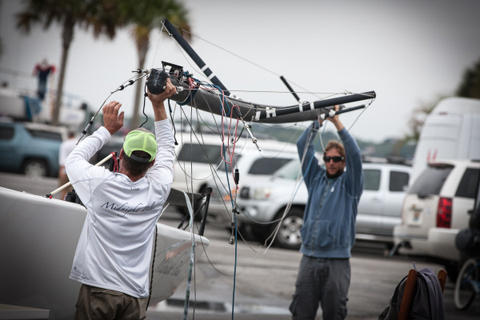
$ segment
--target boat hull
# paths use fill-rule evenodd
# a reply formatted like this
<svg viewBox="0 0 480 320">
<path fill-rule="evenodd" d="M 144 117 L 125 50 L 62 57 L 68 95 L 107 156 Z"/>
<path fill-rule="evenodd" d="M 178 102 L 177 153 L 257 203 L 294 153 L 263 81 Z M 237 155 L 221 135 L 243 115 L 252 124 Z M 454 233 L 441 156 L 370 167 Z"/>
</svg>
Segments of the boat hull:
<svg viewBox="0 0 480 320">
<path fill-rule="evenodd" d="M 0 304 L 8 304 L 50 310 L 50 319 L 72 319 L 79 290 L 81 284 L 69 278 L 73 258 L 86 215 L 86 209 L 78 204 L 43 197 L 0 187 L 0 284 Z M 192 237 L 191 233 L 158 223 L 156 257 L 155 262 L 151 304 L 157 303 L 171 296 L 188 275 L 190 251 L 192 246 Z M 208 239 L 195 235 L 196 248 L 195 261 L 201 256 L 209 243 Z"/>
</svg>

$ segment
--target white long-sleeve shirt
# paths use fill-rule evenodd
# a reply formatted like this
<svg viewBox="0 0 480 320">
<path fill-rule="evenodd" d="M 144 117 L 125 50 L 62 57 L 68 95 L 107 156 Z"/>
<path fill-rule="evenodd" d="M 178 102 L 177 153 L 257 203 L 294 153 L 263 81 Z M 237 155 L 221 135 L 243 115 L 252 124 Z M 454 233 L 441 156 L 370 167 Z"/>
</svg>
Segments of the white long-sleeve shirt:
<svg viewBox="0 0 480 320">
<path fill-rule="evenodd" d="M 66 160 L 66 169 L 69 179 L 88 212 L 77 247 L 70 276 L 70 278 L 87 285 L 118 291 L 138 298 L 149 297 L 149 273 L 154 237 L 154 230 L 162 208 L 170 191 L 174 173 L 174 140 L 169 120 L 155 122 L 156 141 L 158 146 L 155 163 L 144 177 L 133 182 L 124 174 L 111 172 L 104 168 L 91 165 L 88 161 L 110 138 L 110 134 L 106 128 L 102 127 L 79 144 Z"/>
</svg>

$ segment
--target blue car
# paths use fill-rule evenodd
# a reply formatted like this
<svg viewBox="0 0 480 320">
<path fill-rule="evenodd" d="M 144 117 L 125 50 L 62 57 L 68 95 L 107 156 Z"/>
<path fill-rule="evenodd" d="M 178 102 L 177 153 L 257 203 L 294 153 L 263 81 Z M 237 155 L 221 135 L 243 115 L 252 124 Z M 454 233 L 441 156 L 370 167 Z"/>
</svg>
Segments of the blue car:
<svg viewBox="0 0 480 320">
<path fill-rule="evenodd" d="M 67 133 L 66 128 L 50 126 L 43 124 L 23 122 L 0 122 L 0 171 L 18 173 L 22 173 L 30 177 L 57 177 L 59 168 L 59 150 L 61 142 L 66 139 Z"/>
</svg>

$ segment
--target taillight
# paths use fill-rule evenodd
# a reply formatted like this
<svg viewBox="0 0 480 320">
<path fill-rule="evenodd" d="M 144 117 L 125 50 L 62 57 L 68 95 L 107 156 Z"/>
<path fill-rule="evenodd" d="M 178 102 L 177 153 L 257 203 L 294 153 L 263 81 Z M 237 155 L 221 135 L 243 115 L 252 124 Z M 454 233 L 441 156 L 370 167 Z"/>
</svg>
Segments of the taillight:
<svg viewBox="0 0 480 320">
<path fill-rule="evenodd" d="M 437 227 L 440 228 L 450 228 L 451 226 L 452 212 L 452 199 L 450 198 L 445 198 L 441 197 L 439 200 L 437 214 Z"/>
</svg>

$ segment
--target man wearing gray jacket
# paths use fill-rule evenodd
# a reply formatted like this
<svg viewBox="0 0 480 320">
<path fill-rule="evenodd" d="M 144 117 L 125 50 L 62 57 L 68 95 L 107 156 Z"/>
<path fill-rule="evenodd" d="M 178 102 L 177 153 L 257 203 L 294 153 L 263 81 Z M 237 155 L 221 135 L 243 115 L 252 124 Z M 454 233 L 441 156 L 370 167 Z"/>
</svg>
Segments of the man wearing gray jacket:
<svg viewBox="0 0 480 320">
<path fill-rule="evenodd" d="M 304 215 L 304 223 L 301 231 L 302 245 L 300 250 L 303 254 L 296 282 L 296 289 L 290 308 L 294 320 L 315 319 L 320 302 L 323 313 L 323 319 L 345 319 L 347 312 L 348 291 L 350 283 L 350 252 L 355 240 L 355 224 L 358 204 L 364 185 L 361 154 L 358 146 L 353 138 L 344 127 L 337 115 L 327 119 L 335 125 L 343 145 L 338 141 L 330 141 L 326 146 L 324 152 L 325 169 L 317 162 L 314 156 L 315 150 L 313 142 L 314 137 L 323 121 L 314 122 L 302 135 L 297 142 L 297 146 L 302 165 L 302 169 L 309 196 Z"/>
</svg>

